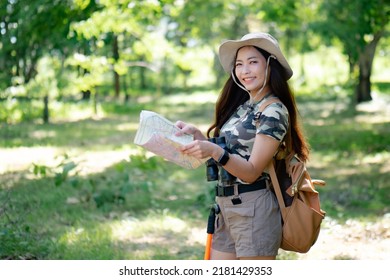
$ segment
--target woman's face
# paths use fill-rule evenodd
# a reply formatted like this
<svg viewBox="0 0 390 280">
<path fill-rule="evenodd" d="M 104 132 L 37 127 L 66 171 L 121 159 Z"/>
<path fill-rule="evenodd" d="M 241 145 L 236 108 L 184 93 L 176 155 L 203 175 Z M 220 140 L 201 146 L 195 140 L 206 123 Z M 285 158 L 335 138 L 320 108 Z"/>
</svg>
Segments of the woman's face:
<svg viewBox="0 0 390 280">
<path fill-rule="evenodd" d="M 246 46 L 239 49 L 235 63 L 235 73 L 237 77 L 241 83 L 246 89 L 252 93 L 257 93 L 262 87 L 264 82 L 266 65 L 266 60 L 263 56 L 255 47 L 251 46 Z M 262 92 L 268 92 L 267 85 Z"/>
</svg>

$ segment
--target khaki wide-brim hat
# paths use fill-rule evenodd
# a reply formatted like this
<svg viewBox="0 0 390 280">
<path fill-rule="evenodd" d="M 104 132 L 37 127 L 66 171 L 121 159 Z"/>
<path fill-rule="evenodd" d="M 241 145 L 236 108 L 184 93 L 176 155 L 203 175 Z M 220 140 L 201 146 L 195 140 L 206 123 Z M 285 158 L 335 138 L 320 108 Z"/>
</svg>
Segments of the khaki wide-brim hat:
<svg viewBox="0 0 390 280">
<path fill-rule="evenodd" d="M 286 70 L 286 74 L 287 80 L 291 78 L 293 74 L 293 72 L 282 52 L 276 39 L 267 33 L 250 33 L 245 35 L 239 40 L 228 40 L 222 43 L 219 48 L 219 58 L 223 68 L 226 72 L 230 73 L 234 66 L 234 61 L 236 57 L 237 52 L 241 47 L 248 46 L 255 46 L 264 50 L 275 56 L 279 62 L 284 68 Z"/>
</svg>

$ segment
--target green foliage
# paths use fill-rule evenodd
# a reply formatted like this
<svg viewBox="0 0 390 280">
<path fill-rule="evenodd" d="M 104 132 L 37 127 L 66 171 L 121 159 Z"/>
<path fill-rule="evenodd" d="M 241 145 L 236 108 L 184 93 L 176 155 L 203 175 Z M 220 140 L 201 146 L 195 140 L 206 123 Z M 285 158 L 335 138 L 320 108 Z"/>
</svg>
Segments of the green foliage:
<svg viewBox="0 0 390 280">
<path fill-rule="evenodd" d="M 95 8 L 95 1 L 88 1 L 88 6 L 73 5 L 72 1 L 59 1 L 37 0 L 25 1 L 20 0 L 16 1 L 3 1 L 0 5 L 1 31 L 0 52 L 0 56 L 3 78 L 8 79 L 7 86 L 16 86 L 10 83 L 12 77 L 20 77 L 27 83 L 36 73 L 38 60 L 42 57 L 54 54 L 65 54 L 74 49 L 77 49 L 82 42 L 72 40 L 68 38 L 69 26 L 72 21 L 79 20 L 89 16 L 90 11 Z"/>
<path fill-rule="evenodd" d="M 353 65 L 358 62 L 359 56 L 363 51 L 366 45 L 370 44 L 378 36 L 382 36 L 385 29 L 389 21 L 390 9 L 389 1 L 383 0 L 363 0 L 344 1 L 334 0 L 332 1 L 323 1 L 320 10 L 326 14 L 326 17 L 314 22 L 314 27 L 318 27 L 324 38 L 324 43 L 333 38 L 337 38 L 343 45 L 343 50 L 349 57 Z M 327 21 L 332 17 L 332 25 Z M 353 13 L 350 11 L 356 11 Z"/>
<path fill-rule="evenodd" d="M 332 1 L 323 1 L 320 9 L 326 16 L 310 23 L 314 29 L 318 31 L 323 37 L 323 42 L 327 42 L 332 45 L 335 40 L 341 44 L 343 53 L 347 55 L 350 68 L 349 72 L 351 80 L 355 82 L 356 86 L 355 98 L 354 99 L 356 103 L 372 100 L 370 80 L 373 62 L 377 46 L 380 40 L 386 35 L 388 27 L 390 15 L 390 5 L 388 1 L 384 0 L 365 0 L 363 1 L 357 0 L 345 2 L 345 1 L 334 0 Z M 331 17 L 333 24 L 328 24 Z M 351 13 L 352 10 L 356 12 Z"/>
<path fill-rule="evenodd" d="M 28 97 L 42 97 L 47 95 L 52 98 L 56 98 L 59 94 L 57 78 L 57 73 L 55 73 L 59 71 L 60 62 L 58 59 L 51 57 L 42 57 L 37 64 L 37 75 L 32 79 L 29 82 L 26 86 L 27 88 L 27 93 Z"/>
<path fill-rule="evenodd" d="M 48 173 L 47 171 L 49 168 L 48 167 L 44 165 L 40 165 L 33 163 L 33 172 L 35 176 L 46 177 L 47 173 Z"/>
<path fill-rule="evenodd" d="M 31 122 L 35 122 L 42 118 L 43 104 L 42 100 L 36 99 L 27 100 L 20 98 L 11 98 L 0 102 L 0 123 L 7 124 L 13 124 Z M 52 118 L 53 123 L 62 119 L 77 118 L 86 118 L 94 115 L 91 104 L 91 102 L 81 101 L 77 102 L 71 101 L 70 102 L 64 101 L 52 101 L 50 102 Z M 7 126 L 3 127 L 8 130 L 12 130 L 12 127 Z"/>
<path fill-rule="evenodd" d="M 78 75 L 73 81 L 73 88 L 74 92 L 90 91 L 95 93 L 96 87 L 101 85 L 105 82 L 104 76 L 110 67 L 110 65 L 106 57 L 102 56 L 97 56 L 93 55 L 87 56 L 80 54 L 76 53 L 65 61 L 65 65 L 74 67 L 82 71 L 82 75 Z"/>
<path fill-rule="evenodd" d="M 74 161 L 70 160 L 68 154 L 64 154 L 62 159 L 60 163 L 56 166 L 55 167 L 51 167 L 34 163 L 33 162 L 33 166 L 32 171 L 34 175 L 43 178 L 50 177 L 54 177 L 54 184 L 55 186 L 59 186 L 63 184 L 69 177 L 72 170 L 74 171 L 77 167 L 77 165 Z M 76 172 L 74 172 L 77 176 L 77 169 Z"/>
<path fill-rule="evenodd" d="M 219 0 L 210 2 L 198 0 L 184 1 L 163 0 L 157 1 L 53 1 L 41 0 L 19 1 L 3 1 L 0 7 L 0 30 L 2 35 L 0 43 L 0 99 L 33 96 L 39 97 L 50 96 L 50 111 L 53 97 L 60 99 L 69 96 L 73 97 L 83 94 L 83 98 L 95 98 L 97 93 L 102 96 L 113 96 L 127 100 L 131 97 L 139 97 L 144 89 L 153 89 L 156 97 L 170 93 L 178 86 L 186 88 L 196 85 L 220 84 L 224 74 L 217 59 L 215 47 L 226 38 L 235 39 L 250 31 L 267 31 L 273 33 L 279 40 L 289 59 L 295 53 L 301 54 L 318 49 L 325 44 L 340 47 L 349 59 L 343 62 L 347 67 L 340 67 L 348 76 L 348 65 L 355 66 L 363 47 L 387 39 L 389 4 L 384 0 L 368 1 L 311 1 L 307 0 L 271 1 L 229 1 Z M 356 72 L 351 70 L 353 81 L 358 82 Z M 304 71 L 300 80 L 306 81 Z"/>
<path fill-rule="evenodd" d="M 58 186 L 65 182 L 69 176 L 70 171 L 71 171 L 77 167 L 77 165 L 72 161 L 69 162 L 61 163 L 60 168 L 61 166 L 61 171 L 56 173 L 55 176 L 55 185 Z"/>
<path fill-rule="evenodd" d="M 3 123 L 9 123 L 9 124 L 22 122 L 27 121 L 33 121 L 41 117 L 42 113 L 42 102 L 35 100 L 27 100 L 10 98 L 1 102 L 0 103 L 0 122 Z"/>
</svg>

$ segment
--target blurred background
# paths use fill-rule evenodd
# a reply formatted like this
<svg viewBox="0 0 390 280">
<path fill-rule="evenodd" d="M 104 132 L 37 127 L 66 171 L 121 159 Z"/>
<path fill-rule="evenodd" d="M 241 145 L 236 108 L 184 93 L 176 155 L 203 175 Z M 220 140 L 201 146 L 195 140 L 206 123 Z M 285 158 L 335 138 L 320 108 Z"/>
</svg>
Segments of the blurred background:
<svg viewBox="0 0 390 280">
<path fill-rule="evenodd" d="M 147 152 L 133 144 L 141 110 L 153 110 L 174 121 L 179 119 L 196 124 L 205 132 L 212 121 L 215 101 L 227 76 L 220 66 L 217 55 L 219 44 L 227 39 L 238 39 L 248 32 L 268 32 L 277 38 L 295 74 L 290 82 L 295 92 L 302 119 L 313 152 L 309 166 L 314 177 L 326 180 L 328 184 L 319 190 L 324 210 L 327 214 L 319 240 L 309 253 L 304 255 L 280 251 L 279 259 L 390 259 L 390 105 L 390 3 L 386 0 L 234 0 L 230 1 L 176 0 L 0 0 L 0 259 L 202 259 L 206 234 L 205 230 L 209 206 L 212 202 L 212 184 L 205 181 L 205 169 L 185 170 Z"/>
</svg>

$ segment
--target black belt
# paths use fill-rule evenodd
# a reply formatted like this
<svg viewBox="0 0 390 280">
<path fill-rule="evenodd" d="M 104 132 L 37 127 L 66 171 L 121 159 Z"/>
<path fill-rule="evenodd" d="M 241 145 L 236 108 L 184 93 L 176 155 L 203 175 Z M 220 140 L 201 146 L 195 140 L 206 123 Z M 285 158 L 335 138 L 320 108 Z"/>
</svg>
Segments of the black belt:
<svg viewBox="0 0 390 280">
<path fill-rule="evenodd" d="M 257 181 L 251 184 L 237 184 L 238 190 L 238 194 L 254 191 L 264 189 L 268 186 L 267 185 L 266 180 L 262 179 L 264 180 Z M 234 185 L 230 186 L 220 186 L 216 185 L 215 190 L 216 196 L 223 197 L 231 196 L 234 195 Z"/>
</svg>

